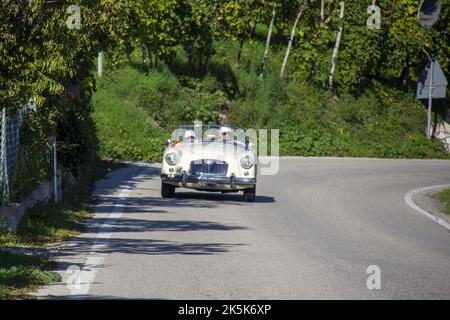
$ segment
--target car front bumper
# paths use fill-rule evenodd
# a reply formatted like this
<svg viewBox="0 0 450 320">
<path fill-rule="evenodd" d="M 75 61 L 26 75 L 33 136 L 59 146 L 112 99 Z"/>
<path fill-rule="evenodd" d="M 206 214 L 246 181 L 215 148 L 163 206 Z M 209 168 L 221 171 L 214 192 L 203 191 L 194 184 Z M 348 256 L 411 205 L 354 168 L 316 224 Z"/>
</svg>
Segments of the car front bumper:
<svg viewBox="0 0 450 320">
<path fill-rule="evenodd" d="M 161 174 L 161 177 L 164 182 L 170 184 L 177 186 L 202 190 L 239 190 L 251 188 L 256 185 L 256 178 L 240 178 L 233 175 L 229 177 L 223 177 L 207 175 L 189 175 L 184 172 L 181 174 Z"/>
</svg>

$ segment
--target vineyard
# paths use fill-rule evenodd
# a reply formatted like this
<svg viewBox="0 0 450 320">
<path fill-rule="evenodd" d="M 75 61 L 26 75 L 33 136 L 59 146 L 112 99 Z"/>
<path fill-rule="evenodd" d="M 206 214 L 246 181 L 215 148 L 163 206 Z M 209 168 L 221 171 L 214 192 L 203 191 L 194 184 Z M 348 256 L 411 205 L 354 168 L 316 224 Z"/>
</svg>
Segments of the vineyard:
<svg viewBox="0 0 450 320">
<path fill-rule="evenodd" d="M 419 0 L 374 1 L 364 0 L 343 1 L 249 0 L 232 1 L 186 0 L 72 0 L 68 1 L 28 0 L 3 0 L 0 4 L 0 107 L 12 112 L 32 100 L 36 106 L 23 130 L 25 146 L 21 152 L 22 173 L 14 176 L 24 177 L 27 160 L 48 166 L 45 154 L 36 150 L 47 150 L 53 137 L 57 137 L 59 163 L 76 178 L 99 157 L 138 160 L 158 160 L 163 139 L 177 123 L 198 120 L 208 122 L 227 121 L 238 125 L 256 128 L 280 128 L 281 153 L 294 155 L 444 158 L 449 157 L 439 142 L 426 140 L 423 131 L 425 115 L 423 105 L 414 99 L 415 86 L 430 53 L 436 54 L 446 75 L 450 69 L 449 21 L 450 5 L 444 1 L 438 23 L 431 28 L 421 28 L 417 22 Z M 96 60 L 100 51 L 105 57 L 104 76 L 96 77 Z M 436 114 L 445 119 L 448 100 L 435 103 Z M 25 176 L 45 176 L 39 168 L 35 168 Z M 17 190 L 26 181 L 16 178 Z"/>
</svg>

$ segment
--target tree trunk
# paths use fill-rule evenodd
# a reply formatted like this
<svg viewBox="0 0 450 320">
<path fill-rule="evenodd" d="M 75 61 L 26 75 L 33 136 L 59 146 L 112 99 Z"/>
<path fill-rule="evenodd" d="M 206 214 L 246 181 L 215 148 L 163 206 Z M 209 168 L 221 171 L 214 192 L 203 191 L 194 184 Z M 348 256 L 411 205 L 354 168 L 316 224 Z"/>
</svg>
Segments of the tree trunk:
<svg viewBox="0 0 450 320">
<path fill-rule="evenodd" d="M 336 61 L 341 39 L 342 31 L 343 27 L 340 25 L 335 44 L 333 51 L 329 80 L 329 85 L 331 89 L 333 85 L 333 84 L 335 68 Z M 340 19 L 342 19 L 344 15 L 344 10 L 345 6 L 344 1 L 340 1 L 341 8 L 340 15 Z"/>
<path fill-rule="evenodd" d="M 238 67 L 240 66 L 242 54 L 245 38 L 245 35 L 244 37 L 243 35 L 240 41 L 240 44 L 237 58 L 236 65 Z"/>
<path fill-rule="evenodd" d="M 325 0 L 321 0 L 320 15 L 320 21 L 323 22 L 324 20 L 324 6 Z"/>
<path fill-rule="evenodd" d="M 159 55 L 157 51 L 155 51 L 154 56 L 154 63 L 155 67 L 158 67 L 159 63 Z"/>
<path fill-rule="evenodd" d="M 337 57 L 338 49 L 339 49 L 342 32 L 342 26 L 340 26 L 339 29 L 334 47 L 332 56 L 330 73 L 329 80 L 329 87 L 332 88 L 333 86 L 334 77 L 335 67 Z"/>
<path fill-rule="evenodd" d="M 190 46 L 192 47 L 189 47 L 188 52 L 188 61 L 190 65 L 192 65 L 194 61 L 195 55 L 195 50 L 194 46 Z"/>
<path fill-rule="evenodd" d="M 409 67 L 410 69 L 409 57 L 406 62 L 406 64 L 403 69 L 401 75 L 399 79 L 399 86 L 402 90 L 406 87 L 407 81 L 409 77 Z"/>
<path fill-rule="evenodd" d="M 142 64 L 145 65 L 146 65 L 147 59 L 147 48 L 145 44 L 143 44 L 142 47 Z"/>
<path fill-rule="evenodd" d="M 203 53 L 201 50 L 198 54 L 198 70 L 202 70 L 203 62 Z"/>
<path fill-rule="evenodd" d="M 253 27 L 250 35 L 250 39 L 253 39 L 255 32 L 257 24 L 256 22 Z"/>
<path fill-rule="evenodd" d="M 290 52 L 292 44 L 295 34 L 296 29 L 299 19 L 300 19 L 303 12 L 303 6 L 302 6 L 299 11 L 297 16 L 290 34 L 290 36 L 288 44 L 284 58 L 281 69 L 280 74 L 280 78 L 282 78 L 284 74 L 285 69 Z"/>
<path fill-rule="evenodd" d="M 126 41 L 125 48 L 126 55 L 128 63 L 131 64 L 132 61 L 131 56 L 131 55 L 133 51 L 133 47 L 131 43 L 129 42 L 131 41 Z"/>
<path fill-rule="evenodd" d="M 153 56 L 151 51 L 148 52 L 148 56 L 149 66 L 152 67 L 153 67 Z"/>
<path fill-rule="evenodd" d="M 263 60 L 260 76 L 260 79 L 262 79 L 265 69 L 267 65 L 269 46 L 270 48 L 270 41 L 272 33 L 273 26 L 276 16 L 276 10 L 278 2 L 278 0 L 275 0 L 274 3 L 272 11 L 272 17 L 270 23 L 266 41 L 266 43 Z"/>
<path fill-rule="evenodd" d="M 208 55 L 206 58 L 205 66 L 204 70 L 204 74 L 207 74 L 209 72 L 211 61 L 211 57 Z"/>
<path fill-rule="evenodd" d="M 206 60 L 205 64 L 204 73 L 206 74 L 209 72 L 211 60 L 213 54 L 214 48 L 213 49 L 214 42 L 213 44 L 214 39 L 214 35 L 216 27 L 216 16 L 217 4 L 215 1 L 212 12 L 213 16 L 213 20 L 208 29 L 209 37 L 210 37 L 208 45 L 208 49 L 206 53 Z"/>
<path fill-rule="evenodd" d="M 317 70 L 317 57 L 313 57 L 311 63 L 311 69 L 310 78 L 309 76 L 310 81 L 314 81 L 315 79 L 316 74 Z M 325 0 L 321 0 L 320 13 L 320 22 L 323 23 L 325 19 Z M 318 48 L 319 47 L 315 46 L 316 51 L 318 51 Z M 322 39 L 322 32 L 320 35 L 320 39 Z"/>
</svg>

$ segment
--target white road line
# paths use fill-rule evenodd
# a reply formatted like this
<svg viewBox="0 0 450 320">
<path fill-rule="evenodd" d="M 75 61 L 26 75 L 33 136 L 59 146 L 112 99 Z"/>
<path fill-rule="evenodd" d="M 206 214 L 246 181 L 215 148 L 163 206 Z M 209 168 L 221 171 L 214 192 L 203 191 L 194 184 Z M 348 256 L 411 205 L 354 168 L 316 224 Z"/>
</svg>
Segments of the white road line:
<svg viewBox="0 0 450 320">
<path fill-rule="evenodd" d="M 123 214 L 123 207 L 130 189 L 123 189 L 118 196 L 118 200 L 115 202 L 114 207 L 106 222 L 101 225 L 98 231 L 95 242 L 93 244 L 85 262 L 74 284 L 68 284 L 70 291 L 70 295 L 76 298 L 81 295 L 87 295 L 89 291 L 91 284 L 94 283 L 96 275 L 103 263 L 107 253 L 100 251 L 107 247 L 106 240 L 110 239 L 112 235 L 111 228 Z"/>
<path fill-rule="evenodd" d="M 448 230 L 450 230 L 450 224 L 438 217 L 419 207 L 412 199 L 414 195 L 422 192 L 434 189 L 442 188 L 446 187 L 450 187 L 450 184 L 445 184 L 443 185 L 433 186 L 421 188 L 416 189 L 409 192 L 404 195 L 404 200 L 408 206 L 429 218 L 434 221 Z"/>
</svg>

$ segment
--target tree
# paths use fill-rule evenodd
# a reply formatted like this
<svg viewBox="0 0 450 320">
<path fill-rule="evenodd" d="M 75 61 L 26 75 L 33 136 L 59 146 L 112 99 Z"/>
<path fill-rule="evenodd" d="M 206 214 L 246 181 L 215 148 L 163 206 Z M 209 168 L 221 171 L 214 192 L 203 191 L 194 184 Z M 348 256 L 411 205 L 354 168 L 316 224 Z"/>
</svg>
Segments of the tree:
<svg viewBox="0 0 450 320">
<path fill-rule="evenodd" d="M 285 69 L 290 52 L 298 23 L 301 17 L 304 10 L 304 6 L 300 4 L 300 8 L 298 9 L 298 13 L 292 28 L 289 39 L 287 47 L 283 61 L 280 73 L 280 78 L 283 78 Z"/>
<path fill-rule="evenodd" d="M 272 10 L 272 15 L 269 26 L 267 36 L 266 42 L 263 59 L 260 76 L 260 79 L 262 79 L 265 69 L 267 65 L 269 48 L 270 47 L 270 43 L 272 32 L 273 27 L 276 16 L 276 11 L 278 3 L 278 0 L 274 0 L 274 2 Z"/>
<path fill-rule="evenodd" d="M 184 31 L 183 36 L 180 41 L 189 57 L 189 60 L 192 64 L 196 58 L 200 69 L 204 69 L 205 72 L 208 72 L 211 58 L 215 52 L 213 44 L 217 27 L 217 14 L 220 3 L 217 1 L 199 0 L 197 1 L 186 1 L 186 12 L 184 13 L 182 18 Z"/>
<path fill-rule="evenodd" d="M 239 47 L 235 65 L 240 66 L 241 59 L 245 41 L 252 38 L 253 35 L 258 22 L 265 16 L 265 4 L 264 0 L 233 0 L 231 1 L 226 1 L 223 5 L 219 6 L 218 18 L 217 18 L 219 30 L 224 36 L 239 42 Z"/>
<path fill-rule="evenodd" d="M 31 98 L 35 100 L 37 107 L 33 122 L 36 127 L 36 140 L 49 141 L 52 136 L 58 135 L 60 157 L 63 164 L 73 169 L 82 162 L 84 157 L 80 156 L 93 149 L 88 132 L 91 109 L 91 96 L 95 87 L 95 80 L 92 72 L 95 58 L 100 49 L 109 50 L 117 46 L 120 41 L 116 38 L 121 35 L 120 27 L 116 28 L 121 4 L 127 4 L 121 1 L 105 0 L 100 1 L 88 0 L 79 0 L 78 4 L 82 18 L 81 29 L 69 29 L 66 24 L 68 6 L 72 5 L 71 1 L 53 2 L 42 0 L 7 0 L 1 2 L 0 35 L 0 55 L 1 65 L 0 82 L 2 93 L 1 106 L 11 109 L 20 107 Z"/>
</svg>

